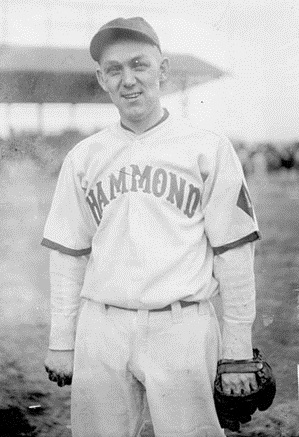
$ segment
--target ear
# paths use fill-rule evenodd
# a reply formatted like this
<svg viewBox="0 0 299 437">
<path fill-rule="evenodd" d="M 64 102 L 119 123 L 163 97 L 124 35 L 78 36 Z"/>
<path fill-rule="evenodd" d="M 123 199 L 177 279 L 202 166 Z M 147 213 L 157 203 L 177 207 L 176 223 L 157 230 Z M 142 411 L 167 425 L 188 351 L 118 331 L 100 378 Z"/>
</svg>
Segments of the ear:
<svg viewBox="0 0 299 437">
<path fill-rule="evenodd" d="M 168 79 L 170 66 L 169 63 L 169 59 L 164 57 L 160 64 L 160 83 L 163 83 Z"/>
<path fill-rule="evenodd" d="M 108 92 L 108 90 L 104 79 L 103 76 L 102 72 L 100 68 L 97 68 L 96 72 L 96 76 L 99 84 L 103 89 L 104 91 Z"/>
</svg>

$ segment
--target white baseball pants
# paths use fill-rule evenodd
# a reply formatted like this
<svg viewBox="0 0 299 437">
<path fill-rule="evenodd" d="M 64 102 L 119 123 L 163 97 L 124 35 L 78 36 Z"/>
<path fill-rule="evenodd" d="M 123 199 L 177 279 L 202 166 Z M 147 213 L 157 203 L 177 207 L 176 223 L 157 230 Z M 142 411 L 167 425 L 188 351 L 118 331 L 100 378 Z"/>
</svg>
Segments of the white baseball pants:
<svg viewBox="0 0 299 437">
<path fill-rule="evenodd" d="M 179 303 L 173 304 L 171 311 L 151 312 L 144 310 L 133 311 L 108 307 L 89 300 L 84 300 L 78 323 L 75 351 L 74 375 L 72 385 L 72 401 L 71 412 L 73 437 L 137 437 L 142 425 L 145 392 L 156 437 L 221 437 L 225 435 L 218 422 L 213 400 L 213 386 L 220 349 L 220 334 L 218 321 L 210 303 L 206 302 L 182 308 Z"/>
</svg>

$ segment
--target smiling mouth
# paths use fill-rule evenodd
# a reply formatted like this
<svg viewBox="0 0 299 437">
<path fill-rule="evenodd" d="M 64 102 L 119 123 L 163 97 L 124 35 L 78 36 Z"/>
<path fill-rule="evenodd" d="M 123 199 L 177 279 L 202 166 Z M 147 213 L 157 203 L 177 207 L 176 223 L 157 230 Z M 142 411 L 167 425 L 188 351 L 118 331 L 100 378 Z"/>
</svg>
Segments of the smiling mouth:
<svg viewBox="0 0 299 437">
<path fill-rule="evenodd" d="M 124 94 L 121 96 L 127 100 L 134 100 L 138 98 L 141 94 L 141 92 L 137 92 L 133 93 Z"/>
</svg>

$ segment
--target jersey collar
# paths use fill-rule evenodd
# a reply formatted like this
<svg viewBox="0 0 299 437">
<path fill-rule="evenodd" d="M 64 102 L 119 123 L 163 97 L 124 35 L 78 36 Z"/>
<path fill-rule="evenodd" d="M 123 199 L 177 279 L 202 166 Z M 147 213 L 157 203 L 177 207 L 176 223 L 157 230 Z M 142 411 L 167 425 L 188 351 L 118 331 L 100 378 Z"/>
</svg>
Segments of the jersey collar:
<svg viewBox="0 0 299 437">
<path fill-rule="evenodd" d="M 164 122 L 168 117 L 169 115 L 169 111 L 165 108 L 163 108 L 163 114 L 159 121 L 152 126 L 145 130 L 143 133 L 147 132 L 152 129 Z M 122 128 L 135 134 L 135 132 L 130 128 L 123 124 L 121 120 L 120 123 L 120 124 Z"/>
</svg>

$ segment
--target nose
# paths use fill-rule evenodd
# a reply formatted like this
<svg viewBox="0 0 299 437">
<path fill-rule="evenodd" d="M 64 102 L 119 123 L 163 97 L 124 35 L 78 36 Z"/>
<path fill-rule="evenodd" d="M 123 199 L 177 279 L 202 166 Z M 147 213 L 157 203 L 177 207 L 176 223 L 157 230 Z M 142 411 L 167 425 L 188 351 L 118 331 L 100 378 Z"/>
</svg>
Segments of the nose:
<svg viewBox="0 0 299 437">
<path fill-rule="evenodd" d="M 133 71 L 129 68 L 124 68 L 123 71 L 122 78 L 122 82 L 125 87 L 131 87 L 136 83 L 136 79 Z"/>
</svg>

